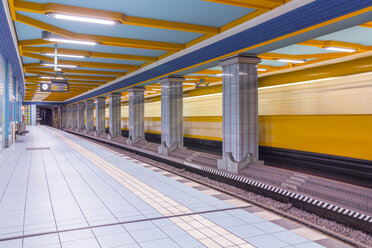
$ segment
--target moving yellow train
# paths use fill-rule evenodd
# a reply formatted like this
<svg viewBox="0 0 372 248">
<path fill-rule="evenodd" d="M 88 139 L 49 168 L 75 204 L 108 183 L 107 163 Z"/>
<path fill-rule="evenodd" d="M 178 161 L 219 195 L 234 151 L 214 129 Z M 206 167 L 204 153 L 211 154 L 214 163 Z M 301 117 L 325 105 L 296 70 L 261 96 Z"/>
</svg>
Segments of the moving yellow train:
<svg viewBox="0 0 372 248">
<path fill-rule="evenodd" d="M 259 136 L 260 146 L 287 149 L 367 160 L 372 160 L 372 73 L 365 73 L 355 75 L 330 78 L 264 87 L 259 88 L 259 117 L 260 131 Z M 222 141 L 222 85 L 204 87 L 184 92 L 184 136 L 195 140 Z M 145 133 L 160 134 L 161 103 L 159 96 L 146 99 L 145 108 Z M 122 130 L 128 130 L 128 104 L 124 103 L 122 107 Z M 105 117 L 108 119 L 108 108 Z"/>
</svg>

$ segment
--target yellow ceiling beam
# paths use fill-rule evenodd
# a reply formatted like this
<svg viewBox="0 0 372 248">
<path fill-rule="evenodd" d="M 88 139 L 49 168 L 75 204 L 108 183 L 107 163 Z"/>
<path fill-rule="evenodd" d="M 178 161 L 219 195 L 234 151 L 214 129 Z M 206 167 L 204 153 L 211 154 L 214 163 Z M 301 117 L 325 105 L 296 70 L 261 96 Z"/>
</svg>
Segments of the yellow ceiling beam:
<svg viewBox="0 0 372 248">
<path fill-rule="evenodd" d="M 194 79 L 196 80 L 203 79 L 211 81 L 220 81 L 222 78 L 222 76 L 211 77 L 205 76 L 184 76 L 185 79 Z"/>
<path fill-rule="evenodd" d="M 31 40 L 26 40 L 18 41 L 18 44 L 21 48 L 25 46 L 43 45 L 54 44 L 56 44 L 56 42 L 53 42 L 41 39 L 35 39 Z"/>
<path fill-rule="evenodd" d="M 372 22 L 369 22 L 364 24 L 358 25 L 362 27 L 372 28 Z"/>
<path fill-rule="evenodd" d="M 356 43 L 343 42 L 339 41 L 329 40 L 324 41 L 322 40 L 310 40 L 299 43 L 297 44 L 300 45 L 312 46 L 321 48 L 331 46 L 335 47 L 348 48 L 355 49 L 359 51 L 370 51 L 372 50 L 372 46 L 367 46 Z"/>
<path fill-rule="evenodd" d="M 198 74 L 209 75 L 222 74 L 222 70 L 201 70 L 203 71 L 194 72 L 194 74 Z"/>
<path fill-rule="evenodd" d="M 98 84 L 96 85 L 92 85 L 77 83 L 70 82 L 69 85 L 74 87 L 89 88 L 94 88 L 99 86 Z M 35 86 L 40 87 L 40 83 L 38 82 L 27 82 L 26 87 L 27 88 L 33 88 L 33 86 Z"/>
<path fill-rule="evenodd" d="M 54 13 L 58 13 L 99 18 L 113 20 L 115 20 L 123 24 L 166 29 L 191 32 L 216 34 L 219 33 L 219 28 L 207 26 L 184 23 L 145 18 L 125 15 L 125 14 L 118 12 L 109 11 L 79 7 L 59 4 L 53 3 L 47 3 L 43 4 L 24 1 L 19 1 L 15 0 L 14 3 L 14 9 L 16 10 L 29 12 L 43 14 L 54 12 Z"/>
<path fill-rule="evenodd" d="M 203 0 L 206 1 L 213 2 L 223 4 L 231 5 L 248 8 L 255 9 L 257 9 L 270 10 L 279 6 L 285 3 L 287 1 L 283 0 Z"/>
<path fill-rule="evenodd" d="M 123 76 L 127 73 L 124 72 L 116 71 L 103 71 L 89 70 L 71 69 L 65 68 L 61 68 L 64 73 L 84 74 L 104 75 L 108 75 Z M 55 73 L 54 68 L 43 68 L 41 67 L 37 68 L 33 68 L 27 67 L 23 70 L 27 73 L 37 74 L 40 72 L 46 72 Z"/>
<path fill-rule="evenodd" d="M 57 27 L 40 21 L 17 13 L 16 14 L 15 22 L 16 21 L 56 34 L 68 38 L 78 40 L 99 42 L 100 44 L 110 46 L 115 46 L 135 48 L 146 49 L 160 50 L 169 51 L 179 51 L 186 47 L 182 44 L 163 42 L 153 41 L 134 39 L 115 37 L 102 36 L 98 35 L 83 34 L 79 34 Z M 40 42 L 40 38 L 35 41 L 29 40 L 26 42 L 21 43 L 18 45 L 24 46 L 25 43 L 29 45 L 33 43 L 36 44 Z"/>
<path fill-rule="evenodd" d="M 308 54 L 292 55 L 288 54 L 268 53 L 259 54 L 258 57 L 260 57 L 262 59 L 272 60 L 281 59 L 309 59 L 324 58 L 328 58 L 330 59 L 345 56 L 350 55 L 350 53 L 344 52 L 337 52 L 333 53 L 326 53 Z"/>
<path fill-rule="evenodd" d="M 111 81 L 115 79 L 114 77 L 106 77 L 90 76 L 72 75 L 67 75 L 66 78 L 67 76 L 69 80 L 77 79 L 78 80 L 86 80 L 99 81 L 103 82 L 102 81 L 106 82 L 107 81 Z M 40 79 L 39 77 L 35 76 L 27 76 L 24 78 L 29 79 Z M 46 73 L 39 73 L 39 75 L 51 77 L 55 76 L 47 73 Z"/>
<path fill-rule="evenodd" d="M 119 69 L 122 70 L 129 70 L 131 71 L 139 69 L 139 66 L 135 65 L 120 64 L 108 63 L 94 62 L 66 60 L 58 60 L 58 64 L 65 65 L 74 65 L 82 67 L 95 68 Z M 38 54 L 23 52 L 23 56 L 24 56 L 45 61 L 52 63 L 54 63 L 54 58 L 45 56 Z M 26 68 L 28 64 L 24 64 Z M 41 66 L 43 65 L 38 65 Z"/>
<path fill-rule="evenodd" d="M 106 53 L 88 51 L 84 50 L 66 49 L 62 48 L 58 48 L 58 54 L 79 55 L 89 57 L 101 58 L 110 59 L 134 60 L 139 61 L 146 61 L 153 62 L 158 61 L 156 57 L 147 56 L 129 55 L 124 54 Z M 54 53 L 54 48 L 50 47 L 35 47 L 27 46 L 22 48 L 21 56 L 24 52 L 39 53 Z"/>
<path fill-rule="evenodd" d="M 97 86 L 105 84 L 105 83 L 94 81 L 89 81 L 85 80 L 87 81 L 75 80 L 68 80 L 69 82 L 70 83 L 90 85 L 97 85 Z M 41 79 L 26 79 L 26 82 L 29 83 L 39 83 L 43 81 L 47 81 L 49 80 Z"/>
</svg>

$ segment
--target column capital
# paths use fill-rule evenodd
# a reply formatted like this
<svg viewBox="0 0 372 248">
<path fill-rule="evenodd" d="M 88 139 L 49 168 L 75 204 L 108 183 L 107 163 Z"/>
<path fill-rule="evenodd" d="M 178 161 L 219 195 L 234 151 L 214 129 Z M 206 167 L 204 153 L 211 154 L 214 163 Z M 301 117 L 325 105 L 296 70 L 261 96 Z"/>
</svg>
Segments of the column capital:
<svg viewBox="0 0 372 248">
<path fill-rule="evenodd" d="M 257 55 L 242 54 L 238 54 L 224 59 L 219 62 L 219 66 L 223 67 L 228 66 L 234 64 L 240 63 L 245 64 L 257 64 L 261 62 L 261 59 L 256 56 Z"/>
<path fill-rule="evenodd" d="M 185 79 L 184 77 L 180 76 L 170 76 L 160 79 L 160 83 L 162 84 L 163 83 L 174 82 L 178 82 L 182 83 Z"/>
<path fill-rule="evenodd" d="M 104 97 L 96 97 L 95 100 L 106 100 L 106 98 Z"/>
<path fill-rule="evenodd" d="M 128 92 L 144 92 L 145 90 L 145 88 L 143 87 L 132 87 L 128 89 Z"/>
<path fill-rule="evenodd" d="M 121 93 L 117 92 L 113 92 L 115 93 L 111 93 L 110 92 L 109 97 L 115 96 L 113 97 L 117 96 L 121 96 L 120 97 L 122 96 Z"/>
<path fill-rule="evenodd" d="M 94 102 L 94 100 L 92 99 L 88 99 L 88 100 L 83 101 L 85 102 Z"/>
</svg>

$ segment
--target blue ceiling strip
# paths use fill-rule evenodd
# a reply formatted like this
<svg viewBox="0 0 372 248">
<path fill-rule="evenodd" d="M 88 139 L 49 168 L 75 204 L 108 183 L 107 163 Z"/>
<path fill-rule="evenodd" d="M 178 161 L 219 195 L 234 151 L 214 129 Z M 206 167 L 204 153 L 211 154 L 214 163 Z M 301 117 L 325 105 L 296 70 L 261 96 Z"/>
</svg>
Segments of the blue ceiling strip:
<svg viewBox="0 0 372 248">
<path fill-rule="evenodd" d="M 2 3 L 0 3 L 0 52 L 4 59 L 4 60 L 8 60 L 12 66 L 13 71 L 13 75 L 17 78 L 22 92 L 24 92 L 24 85 L 22 69 L 19 63 L 17 52 L 17 47 L 13 44 L 18 44 L 13 42 L 11 31 L 9 27 L 7 18 L 6 13 L 4 7 Z"/>
<path fill-rule="evenodd" d="M 372 6 L 372 0 L 318 0 L 275 18 L 266 22 L 207 46 L 146 71 L 96 91 L 66 102 L 68 104 L 111 92 L 135 84 L 187 67 L 233 52 L 270 40 L 286 35 L 347 14 L 367 7 Z"/>
</svg>

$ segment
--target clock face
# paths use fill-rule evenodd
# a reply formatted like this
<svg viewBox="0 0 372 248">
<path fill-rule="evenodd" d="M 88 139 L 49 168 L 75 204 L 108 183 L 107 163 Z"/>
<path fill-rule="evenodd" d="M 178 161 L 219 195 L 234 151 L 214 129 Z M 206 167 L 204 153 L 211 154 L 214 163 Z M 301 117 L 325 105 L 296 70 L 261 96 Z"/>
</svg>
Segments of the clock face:
<svg viewBox="0 0 372 248">
<path fill-rule="evenodd" d="M 44 83 L 44 84 L 41 85 L 42 90 L 46 91 L 47 90 L 49 89 L 49 85 Z"/>
</svg>

